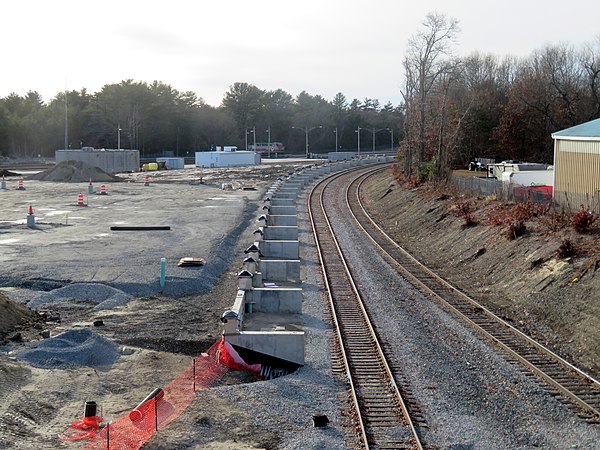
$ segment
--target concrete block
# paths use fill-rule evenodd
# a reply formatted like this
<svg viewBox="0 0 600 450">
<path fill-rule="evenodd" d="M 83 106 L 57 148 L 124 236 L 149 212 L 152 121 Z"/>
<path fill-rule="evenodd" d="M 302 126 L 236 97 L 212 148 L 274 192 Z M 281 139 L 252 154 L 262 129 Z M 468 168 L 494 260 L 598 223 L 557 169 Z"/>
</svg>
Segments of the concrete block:
<svg viewBox="0 0 600 450">
<path fill-rule="evenodd" d="M 268 223 L 269 227 L 272 226 L 298 226 L 297 219 L 297 215 L 268 215 Z"/>
<path fill-rule="evenodd" d="M 243 348 L 274 357 L 300 365 L 304 365 L 304 332 L 300 331 L 243 331 L 238 334 L 230 335 L 224 335 L 225 339 L 231 344 Z"/>
<path fill-rule="evenodd" d="M 297 210 L 295 205 L 293 206 L 270 206 L 269 213 L 269 215 L 295 215 L 297 214 Z"/>
<path fill-rule="evenodd" d="M 263 240 L 260 244 L 260 250 L 263 257 L 269 259 L 279 259 L 288 260 L 293 259 L 295 260 L 299 258 L 299 244 L 297 240 L 290 240 L 286 241 L 282 240 Z"/>
<path fill-rule="evenodd" d="M 298 226 L 269 226 L 263 228 L 263 240 L 298 240 Z"/>
<path fill-rule="evenodd" d="M 296 205 L 296 198 L 280 198 L 276 197 L 271 199 L 270 204 L 271 207 L 280 207 L 284 206 L 289 207 L 295 207 Z"/>
<path fill-rule="evenodd" d="M 300 260 L 273 260 L 261 259 L 260 263 L 260 267 L 263 278 L 263 280 L 277 282 L 289 282 L 300 283 Z"/>
<path fill-rule="evenodd" d="M 298 314 L 302 313 L 302 288 L 296 288 L 281 287 L 273 288 L 263 288 L 255 289 L 247 293 L 246 300 L 254 303 L 253 307 L 253 311 L 260 312 L 282 314 Z"/>
</svg>

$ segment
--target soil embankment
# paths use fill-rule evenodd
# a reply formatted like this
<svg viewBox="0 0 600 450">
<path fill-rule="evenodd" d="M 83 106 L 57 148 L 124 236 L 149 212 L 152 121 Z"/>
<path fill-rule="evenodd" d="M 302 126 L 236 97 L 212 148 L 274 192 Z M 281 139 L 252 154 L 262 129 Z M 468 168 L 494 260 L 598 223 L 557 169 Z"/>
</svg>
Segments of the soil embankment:
<svg viewBox="0 0 600 450">
<path fill-rule="evenodd" d="M 600 376 L 600 276 L 597 269 L 600 253 L 600 234 L 596 228 L 587 234 L 576 234 L 571 227 L 556 227 L 555 210 L 525 220 L 526 232 L 515 239 L 507 239 L 506 226 L 495 224 L 500 213 L 509 214 L 514 205 L 504 204 L 492 198 L 474 198 L 444 189 L 423 186 L 416 188 L 402 187 L 387 171 L 367 182 L 365 197 L 368 208 L 392 237 L 424 263 L 498 314 L 533 336 L 596 377 Z M 557 256 L 558 250 L 566 240 L 573 244 L 575 255 L 565 258 Z M 470 211 L 471 226 L 465 226 L 465 203 Z"/>
</svg>

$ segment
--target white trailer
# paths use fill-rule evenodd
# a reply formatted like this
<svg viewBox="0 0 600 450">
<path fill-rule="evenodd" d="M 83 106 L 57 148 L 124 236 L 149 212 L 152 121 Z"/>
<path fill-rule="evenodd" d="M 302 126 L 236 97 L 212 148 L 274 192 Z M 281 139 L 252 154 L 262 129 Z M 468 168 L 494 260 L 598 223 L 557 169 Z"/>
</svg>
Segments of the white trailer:
<svg viewBox="0 0 600 450">
<path fill-rule="evenodd" d="M 520 162 L 504 161 L 505 162 L 494 164 L 487 164 L 487 178 L 494 178 L 500 180 L 502 179 L 502 174 L 505 172 L 535 171 L 542 170 L 547 170 L 548 165 L 541 163 L 524 163 Z"/>
<path fill-rule="evenodd" d="M 207 167 L 211 168 L 216 167 L 227 167 L 242 166 L 261 165 L 261 156 L 255 152 L 245 151 L 217 151 L 215 152 L 195 152 L 195 165 L 198 167 Z"/>
</svg>

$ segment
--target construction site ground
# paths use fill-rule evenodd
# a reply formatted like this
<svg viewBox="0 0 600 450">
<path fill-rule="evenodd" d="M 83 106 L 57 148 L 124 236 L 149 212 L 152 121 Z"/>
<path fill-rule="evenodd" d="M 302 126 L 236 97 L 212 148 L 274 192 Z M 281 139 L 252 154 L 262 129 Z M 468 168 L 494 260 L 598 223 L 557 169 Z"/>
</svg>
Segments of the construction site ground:
<svg viewBox="0 0 600 450">
<path fill-rule="evenodd" d="M 33 174 L 23 173 L 7 179 L 7 190 L 0 191 L 0 333 L 0 355 L 0 448 L 81 448 L 81 443 L 58 440 L 69 428 L 69 424 L 83 416 L 83 404 L 101 395 L 101 409 L 107 421 L 125 413 L 156 387 L 166 385 L 222 335 L 220 316 L 234 301 L 245 248 L 250 245 L 266 187 L 307 162 L 303 161 L 271 161 L 258 167 L 211 169 L 188 167 L 184 170 L 121 174 L 118 181 L 92 181 L 94 194 L 88 194 L 90 172 L 81 172 L 79 181 L 70 170 L 61 174 L 67 180 L 39 181 L 28 178 Z M 45 337 L 75 330 L 89 331 L 77 352 L 60 355 L 32 351 L 24 358 L 24 349 L 34 348 Z M 203 407 L 202 421 L 213 420 L 234 407 L 215 397 Z M 214 430 L 210 448 L 243 448 L 224 428 Z M 203 258 L 205 264 L 198 267 L 177 267 L 178 260 L 185 257 Z M 244 372 L 231 372 L 222 383 L 250 381 Z M 272 447 L 270 434 L 258 431 L 255 441 L 265 448 Z M 170 229 L 117 231 L 110 227 L 166 227 Z M 30 204 L 36 219 L 34 228 L 26 225 Z M 166 273 L 161 287 L 160 258 L 166 259 Z M 237 421 L 242 434 L 253 428 L 242 425 L 248 418 Z M 76 206 L 81 193 L 87 206 Z M 22 176 L 25 190 L 16 189 Z M 105 184 L 107 195 L 100 195 L 101 184 Z"/>
</svg>

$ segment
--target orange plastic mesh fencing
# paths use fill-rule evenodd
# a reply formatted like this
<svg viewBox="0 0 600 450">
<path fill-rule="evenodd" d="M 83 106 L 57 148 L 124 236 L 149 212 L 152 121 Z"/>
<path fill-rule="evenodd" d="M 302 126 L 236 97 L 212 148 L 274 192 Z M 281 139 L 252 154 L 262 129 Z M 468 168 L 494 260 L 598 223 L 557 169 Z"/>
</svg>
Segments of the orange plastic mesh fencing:
<svg viewBox="0 0 600 450">
<path fill-rule="evenodd" d="M 155 389 L 151 395 L 127 414 L 102 428 L 85 446 L 84 450 L 106 449 L 115 450 L 125 450 L 138 449 L 151 438 L 154 432 L 164 427 L 181 415 L 194 399 L 195 392 L 215 385 L 229 370 L 229 348 L 222 337 L 189 366 L 175 379 L 167 386 L 162 389 Z"/>
</svg>

